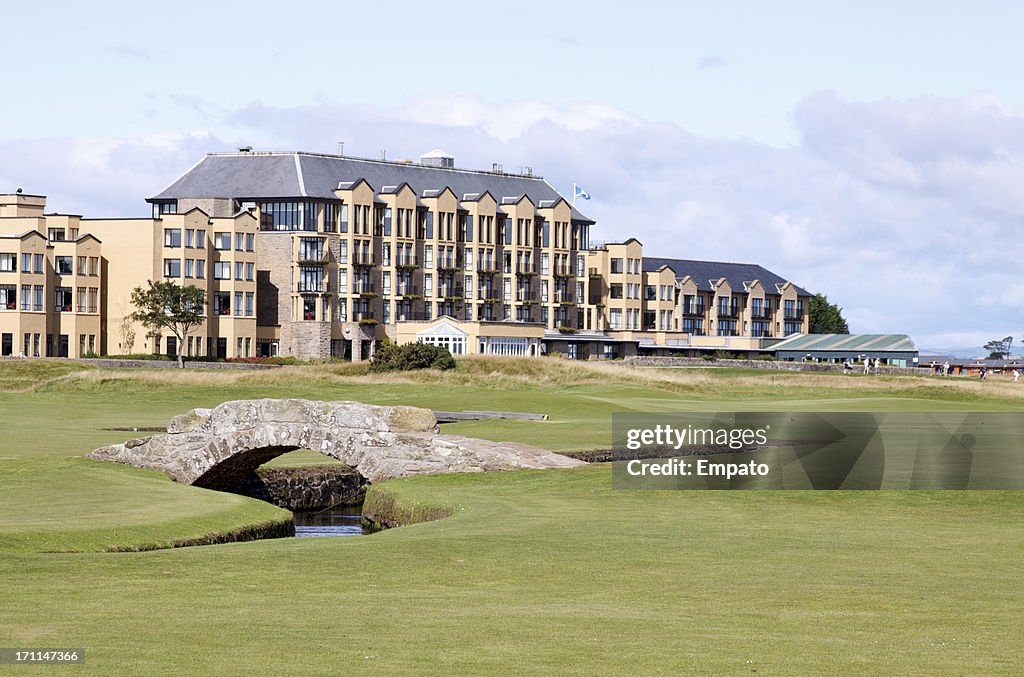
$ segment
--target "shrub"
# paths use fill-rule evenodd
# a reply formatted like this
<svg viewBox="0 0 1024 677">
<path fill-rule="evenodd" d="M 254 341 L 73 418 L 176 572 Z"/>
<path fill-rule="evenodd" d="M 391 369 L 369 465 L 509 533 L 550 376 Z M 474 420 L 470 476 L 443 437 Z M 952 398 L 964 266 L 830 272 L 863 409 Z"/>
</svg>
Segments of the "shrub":
<svg viewBox="0 0 1024 677">
<path fill-rule="evenodd" d="M 714 361 L 718 358 L 713 354 L 702 354 L 700 358 L 706 361 Z"/>
<path fill-rule="evenodd" d="M 376 350 L 370 364 L 370 372 L 401 371 L 430 368 L 443 370 L 455 368 L 456 364 L 454 359 L 449 351 L 443 347 L 422 343 L 409 343 L 400 346 L 390 341 L 383 341 Z"/>
</svg>

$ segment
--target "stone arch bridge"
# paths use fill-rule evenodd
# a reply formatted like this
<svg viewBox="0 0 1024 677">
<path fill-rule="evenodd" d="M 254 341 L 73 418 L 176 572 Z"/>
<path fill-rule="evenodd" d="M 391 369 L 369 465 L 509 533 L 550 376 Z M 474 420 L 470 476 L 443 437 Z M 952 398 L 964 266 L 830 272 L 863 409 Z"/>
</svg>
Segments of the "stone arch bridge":
<svg viewBox="0 0 1024 677">
<path fill-rule="evenodd" d="M 225 402 L 212 409 L 195 409 L 170 421 L 165 434 L 140 438 L 94 450 L 87 458 L 123 463 L 138 467 L 163 471 L 179 482 L 231 492 L 254 477 L 257 467 L 280 455 L 298 449 L 310 449 L 340 460 L 370 482 L 411 475 L 450 472 L 474 472 L 534 468 L 566 468 L 584 464 L 580 461 L 528 445 L 439 434 L 436 420 L 431 410 L 402 406 L 377 406 L 345 401 L 329 402 L 294 399 L 262 399 Z"/>
</svg>

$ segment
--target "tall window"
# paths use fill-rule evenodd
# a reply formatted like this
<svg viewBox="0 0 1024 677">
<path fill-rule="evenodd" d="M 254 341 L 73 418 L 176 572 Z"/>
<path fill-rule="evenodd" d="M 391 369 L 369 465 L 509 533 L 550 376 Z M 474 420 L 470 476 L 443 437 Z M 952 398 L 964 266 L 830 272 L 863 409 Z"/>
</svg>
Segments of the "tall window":
<svg viewBox="0 0 1024 677">
<path fill-rule="evenodd" d="M 301 267 L 300 271 L 298 292 L 303 292 L 320 293 L 322 290 L 322 283 L 323 275 L 322 270 L 318 267 Z"/>
</svg>

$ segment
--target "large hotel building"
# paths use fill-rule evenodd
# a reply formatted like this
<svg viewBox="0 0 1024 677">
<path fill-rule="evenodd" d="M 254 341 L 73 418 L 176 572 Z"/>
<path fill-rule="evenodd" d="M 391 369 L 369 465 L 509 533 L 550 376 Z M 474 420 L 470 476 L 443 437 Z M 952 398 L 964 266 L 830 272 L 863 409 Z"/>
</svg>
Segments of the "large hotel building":
<svg viewBox="0 0 1024 677">
<path fill-rule="evenodd" d="M 368 360 L 378 340 L 436 343 L 456 354 L 537 355 L 557 352 L 576 359 L 613 358 L 639 354 L 698 355 L 716 351 L 755 354 L 768 351 L 785 336 L 807 332 L 808 291 L 757 265 L 646 257 L 638 240 L 598 244 L 589 240 L 592 221 L 529 169 L 517 174 L 456 169 L 452 157 L 436 150 L 412 161 L 383 161 L 299 152 L 210 153 L 166 190 L 151 198 L 151 218 L 94 219 L 45 213 L 45 197 L 17 193 L 0 195 L 0 355 L 79 357 L 90 354 L 166 353 L 229 358 L 277 355 Z M 201 287 L 207 294 L 206 321 L 181 344 L 132 322 L 131 290 L 158 278 Z"/>
</svg>

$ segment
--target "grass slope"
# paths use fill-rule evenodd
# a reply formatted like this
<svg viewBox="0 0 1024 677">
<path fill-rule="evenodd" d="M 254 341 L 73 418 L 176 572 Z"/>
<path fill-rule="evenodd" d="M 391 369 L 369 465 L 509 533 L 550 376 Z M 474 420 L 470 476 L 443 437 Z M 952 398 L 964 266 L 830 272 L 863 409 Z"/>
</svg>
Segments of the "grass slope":
<svg viewBox="0 0 1024 677">
<path fill-rule="evenodd" d="M 1024 659 L 1019 609 L 1024 605 L 1024 585 L 1017 574 L 1024 538 L 1020 492 L 628 492 L 611 490 L 607 465 L 576 470 L 414 478 L 382 485 L 400 505 L 448 505 L 453 517 L 361 538 L 284 540 L 136 553 L 56 553 L 39 551 L 100 549 L 124 542 L 159 543 L 212 529 L 231 529 L 264 520 L 276 510 L 257 502 L 177 485 L 148 472 L 71 458 L 131 435 L 105 428 L 159 426 L 176 413 L 230 399 L 287 396 L 425 405 L 443 409 L 502 409 L 549 413 L 549 422 L 476 422 L 448 429 L 495 439 L 520 439 L 560 450 L 607 447 L 612 411 L 750 410 L 1022 411 L 1024 391 L 1005 383 L 958 382 L 929 378 L 749 373 L 729 370 L 628 370 L 615 366 L 466 359 L 455 372 L 372 379 L 357 368 L 340 366 L 226 374 L 86 369 L 61 363 L 0 363 L 0 408 L 6 413 L 0 465 L 0 646 L 84 646 L 87 674 L 318 674 L 745 673 L 1014 674 Z"/>
</svg>

